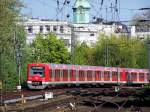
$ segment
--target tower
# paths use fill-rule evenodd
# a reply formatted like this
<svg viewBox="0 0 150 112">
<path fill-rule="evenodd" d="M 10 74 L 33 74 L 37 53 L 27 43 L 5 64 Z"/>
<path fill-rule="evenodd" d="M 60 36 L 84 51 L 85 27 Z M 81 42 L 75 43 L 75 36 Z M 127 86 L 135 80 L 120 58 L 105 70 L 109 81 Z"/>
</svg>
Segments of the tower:
<svg viewBox="0 0 150 112">
<path fill-rule="evenodd" d="M 73 22 L 76 23 L 89 23 L 90 19 L 90 7 L 89 0 L 77 0 L 73 8 Z"/>
</svg>

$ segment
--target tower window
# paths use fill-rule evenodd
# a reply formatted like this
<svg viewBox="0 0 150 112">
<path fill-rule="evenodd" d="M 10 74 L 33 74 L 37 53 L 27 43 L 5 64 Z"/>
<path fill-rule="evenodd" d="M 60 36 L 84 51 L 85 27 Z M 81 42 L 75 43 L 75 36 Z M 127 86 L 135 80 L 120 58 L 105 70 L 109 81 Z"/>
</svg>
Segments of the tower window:
<svg viewBox="0 0 150 112">
<path fill-rule="evenodd" d="M 85 13 L 84 15 L 84 10 L 82 6 L 80 6 L 79 9 L 79 13 L 80 17 L 79 15 L 80 21 L 84 21 Z"/>
</svg>

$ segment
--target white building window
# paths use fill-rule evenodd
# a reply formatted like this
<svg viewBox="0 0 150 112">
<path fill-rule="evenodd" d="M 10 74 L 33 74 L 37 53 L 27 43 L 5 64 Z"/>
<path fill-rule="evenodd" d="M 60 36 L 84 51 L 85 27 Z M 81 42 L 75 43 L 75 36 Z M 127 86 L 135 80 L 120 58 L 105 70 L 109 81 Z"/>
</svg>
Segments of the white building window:
<svg viewBox="0 0 150 112">
<path fill-rule="evenodd" d="M 90 36 L 94 36 L 94 33 L 91 33 Z"/>
<path fill-rule="evenodd" d="M 43 26 L 39 26 L 41 27 L 39 29 L 41 34 L 43 31 Z"/>
<path fill-rule="evenodd" d="M 56 32 L 57 30 L 57 26 L 53 26 L 53 31 Z"/>
<path fill-rule="evenodd" d="M 28 33 L 33 33 L 33 26 L 28 26 Z"/>
<path fill-rule="evenodd" d="M 46 27 L 46 31 L 49 32 L 50 32 L 50 26 L 48 25 L 44 26 Z"/>
<path fill-rule="evenodd" d="M 64 33 L 64 27 L 62 26 L 60 26 L 60 32 L 63 33 Z"/>
</svg>

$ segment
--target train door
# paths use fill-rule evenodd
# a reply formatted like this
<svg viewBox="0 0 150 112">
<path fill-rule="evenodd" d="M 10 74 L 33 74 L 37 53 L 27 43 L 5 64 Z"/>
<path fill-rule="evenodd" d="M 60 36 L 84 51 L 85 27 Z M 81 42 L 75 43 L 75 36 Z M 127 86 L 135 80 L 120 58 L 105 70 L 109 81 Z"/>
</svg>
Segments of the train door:
<svg viewBox="0 0 150 112">
<path fill-rule="evenodd" d="M 112 71 L 112 81 L 116 81 L 117 83 L 118 79 L 118 72 L 116 71 Z"/>
<path fill-rule="evenodd" d="M 125 82 L 126 82 L 126 74 L 125 70 L 122 70 L 121 73 L 120 77 L 120 81 Z"/>
<path fill-rule="evenodd" d="M 64 81 L 68 81 L 68 69 L 63 69 L 62 74 L 62 80 Z"/>
<path fill-rule="evenodd" d="M 52 82 L 52 78 L 53 74 L 52 76 L 53 72 L 51 67 L 50 65 L 49 72 L 49 81 Z"/>
<path fill-rule="evenodd" d="M 144 76 L 144 80 L 147 84 L 149 82 L 150 84 L 150 77 L 149 73 L 143 73 L 145 74 Z"/>
<path fill-rule="evenodd" d="M 97 71 L 99 70 L 95 71 L 95 81 L 101 81 L 101 71 Z"/>
<path fill-rule="evenodd" d="M 93 79 L 92 74 L 93 74 L 92 70 L 87 70 L 87 81 L 93 81 Z"/>
<path fill-rule="evenodd" d="M 104 71 L 104 81 L 110 81 L 110 71 Z"/>
<path fill-rule="evenodd" d="M 45 81 L 47 82 L 51 81 L 50 75 L 51 73 L 49 66 L 46 65 L 45 68 Z"/>
<path fill-rule="evenodd" d="M 85 71 L 83 70 L 79 70 L 79 81 L 84 81 L 85 77 L 84 79 L 85 75 Z"/>
<path fill-rule="evenodd" d="M 144 76 L 146 75 L 143 73 L 139 73 L 139 82 L 144 82 L 145 80 Z"/>
<path fill-rule="evenodd" d="M 137 72 L 131 72 L 131 77 L 133 82 L 137 82 Z"/>
<path fill-rule="evenodd" d="M 55 81 L 55 82 L 59 82 L 61 79 L 61 70 L 59 69 L 55 69 L 55 79 L 54 77 Z"/>
<path fill-rule="evenodd" d="M 128 85 L 129 83 L 129 85 L 133 83 L 131 73 L 130 72 L 126 72 L 127 76 L 126 79 Z"/>
<path fill-rule="evenodd" d="M 75 69 L 71 69 L 70 72 L 70 81 L 76 81 L 76 70 Z"/>
</svg>

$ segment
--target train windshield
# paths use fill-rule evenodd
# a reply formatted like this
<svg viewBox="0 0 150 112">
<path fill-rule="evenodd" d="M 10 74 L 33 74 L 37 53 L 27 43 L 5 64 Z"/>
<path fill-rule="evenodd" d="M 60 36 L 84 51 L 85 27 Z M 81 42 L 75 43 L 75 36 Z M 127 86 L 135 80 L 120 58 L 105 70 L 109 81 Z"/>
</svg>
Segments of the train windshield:
<svg viewBox="0 0 150 112">
<path fill-rule="evenodd" d="M 39 75 L 43 77 L 45 73 L 44 70 L 45 72 L 45 67 L 41 67 L 37 66 L 39 67 L 35 66 L 32 66 L 30 69 L 30 74 L 31 76 L 35 75 Z"/>
</svg>

